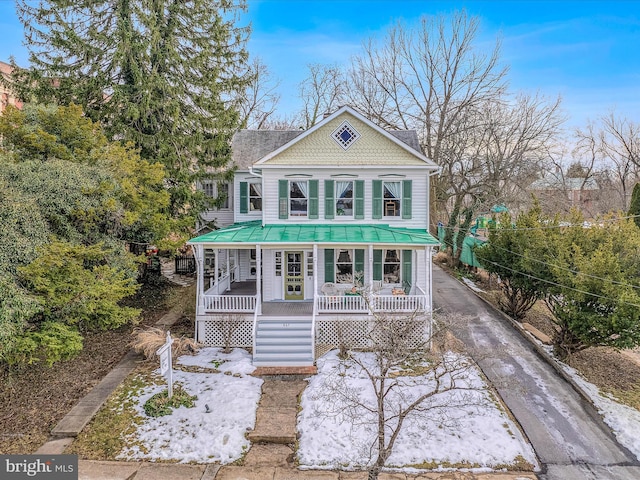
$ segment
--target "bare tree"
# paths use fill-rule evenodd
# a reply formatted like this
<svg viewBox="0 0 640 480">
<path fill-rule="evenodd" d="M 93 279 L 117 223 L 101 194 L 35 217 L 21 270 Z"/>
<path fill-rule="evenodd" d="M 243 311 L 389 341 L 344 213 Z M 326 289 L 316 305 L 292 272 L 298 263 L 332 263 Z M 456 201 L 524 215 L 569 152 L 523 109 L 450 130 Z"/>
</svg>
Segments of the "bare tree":
<svg viewBox="0 0 640 480">
<path fill-rule="evenodd" d="M 248 66 L 247 78 L 252 78 L 247 87 L 239 99 L 238 105 L 242 121 L 241 123 L 243 128 L 254 129 L 263 129 L 268 121 L 274 113 L 280 99 L 280 95 L 276 92 L 281 82 L 272 76 L 267 67 L 258 57 Z"/>
<path fill-rule="evenodd" d="M 451 135 L 447 142 L 451 142 L 443 152 L 443 156 L 451 154 L 443 166 L 450 183 L 446 195 L 453 208 L 449 217 L 446 244 L 452 246 L 453 233 L 457 232 L 454 262 L 459 258 L 462 248 L 462 242 L 478 212 L 489 212 L 493 205 L 501 203 L 517 203 L 524 197 L 529 186 L 540 173 L 544 161 L 550 156 L 560 130 L 563 118 L 559 110 L 560 100 L 551 101 L 539 96 L 519 95 L 512 99 L 505 96 L 484 103 L 460 116 L 458 130 Z M 460 214 L 465 220 L 459 222 Z"/>
<path fill-rule="evenodd" d="M 621 199 L 620 210 L 628 210 L 631 191 L 638 178 L 638 171 L 640 167 L 640 125 L 624 117 L 620 118 L 613 113 L 601 118 L 602 129 L 597 136 L 604 156 L 610 160 L 614 166 L 613 172 L 619 184 Z"/>
<path fill-rule="evenodd" d="M 336 109 L 340 106 L 340 101 L 343 97 L 344 85 L 344 77 L 340 68 L 336 65 L 332 65 L 308 64 L 309 76 L 300 84 L 300 97 L 303 102 L 303 110 L 301 114 L 304 121 L 304 128 L 307 129 L 311 127 L 321 119 L 324 114 L 329 113 Z"/>
<path fill-rule="evenodd" d="M 371 40 L 364 45 L 364 53 L 354 59 L 349 75 L 349 88 L 346 95 L 350 103 L 378 123 L 388 128 L 413 129 L 418 131 L 426 156 L 443 166 L 456 157 L 455 152 L 447 151 L 453 145 L 452 136 L 465 136 L 460 131 L 462 117 L 486 102 L 497 99 L 505 89 L 504 77 L 507 70 L 499 65 L 499 41 L 488 54 L 479 53 L 474 45 L 478 38 L 479 18 L 468 16 L 465 11 L 446 16 L 424 17 L 417 28 L 411 29 L 400 23 L 389 30 L 382 44 Z M 451 185 L 451 178 L 445 173 L 434 182 L 436 210 L 440 209 Z"/>
<path fill-rule="evenodd" d="M 367 447 L 371 457 L 368 478 L 372 480 L 377 478 L 393 451 L 395 443 L 405 424 L 418 416 L 425 419 L 432 419 L 441 428 L 455 428 L 457 413 L 461 414 L 474 406 L 487 405 L 488 397 L 479 391 L 483 388 L 474 373 L 475 365 L 469 357 L 461 353 L 461 344 L 448 333 L 452 323 L 465 320 L 458 316 L 441 316 L 436 323 L 439 327 L 429 336 L 428 319 L 417 315 L 403 316 L 383 316 L 376 314 L 369 334 L 370 346 L 366 353 L 357 353 L 351 350 L 348 358 L 340 363 L 334 374 L 327 377 L 321 389 L 323 398 L 328 399 L 323 404 L 336 411 L 322 411 L 323 415 L 346 415 L 352 422 L 372 424 L 375 433 Z M 363 395 L 361 390 L 351 387 L 346 371 L 353 372 L 360 378 L 364 378 L 373 395 Z"/>
<path fill-rule="evenodd" d="M 228 314 L 221 316 L 212 322 L 213 328 L 219 331 L 223 339 L 223 353 L 230 353 L 234 344 L 234 339 L 236 332 L 247 322 L 242 315 L 234 314 Z"/>
</svg>

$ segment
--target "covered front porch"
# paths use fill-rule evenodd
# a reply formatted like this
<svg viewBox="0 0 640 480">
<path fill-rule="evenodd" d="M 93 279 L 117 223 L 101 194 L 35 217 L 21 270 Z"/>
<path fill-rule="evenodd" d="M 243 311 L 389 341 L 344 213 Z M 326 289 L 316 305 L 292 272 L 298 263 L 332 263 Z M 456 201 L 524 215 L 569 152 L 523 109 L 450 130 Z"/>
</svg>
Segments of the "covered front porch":
<svg viewBox="0 0 640 480">
<path fill-rule="evenodd" d="M 431 253 L 437 241 L 426 232 L 384 226 L 276 226 L 264 227 L 254 224 L 240 224 L 205 235 L 192 240 L 198 271 L 196 323 L 196 339 L 206 344 L 215 345 L 230 339 L 233 346 L 252 347 L 255 361 L 265 351 L 261 365 L 313 364 L 317 344 L 326 348 L 335 342 L 347 320 L 355 338 L 358 329 L 366 330 L 366 326 L 378 315 L 405 315 L 431 319 Z M 303 352 L 306 364 L 294 358 L 286 352 Z M 234 327 L 231 337 L 223 335 L 233 323 Z"/>
</svg>

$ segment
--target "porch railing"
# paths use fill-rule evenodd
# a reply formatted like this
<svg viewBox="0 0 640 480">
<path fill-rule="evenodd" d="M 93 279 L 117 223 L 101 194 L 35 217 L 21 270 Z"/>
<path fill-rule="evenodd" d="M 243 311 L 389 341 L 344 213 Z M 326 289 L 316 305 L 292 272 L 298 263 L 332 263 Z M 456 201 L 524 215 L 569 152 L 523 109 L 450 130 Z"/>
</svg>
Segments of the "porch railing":
<svg viewBox="0 0 640 480">
<path fill-rule="evenodd" d="M 372 295 L 371 306 L 374 312 L 407 312 L 424 311 L 428 310 L 428 304 L 426 295 Z M 350 296 L 346 295 L 332 296 L 321 296 L 316 296 L 317 308 L 318 313 L 370 313 L 370 308 L 365 298 L 359 295 Z"/>
<path fill-rule="evenodd" d="M 408 312 L 425 311 L 427 308 L 427 301 L 426 296 L 422 295 L 378 295 L 374 297 L 374 310 L 378 312 Z"/>
<path fill-rule="evenodd" d="M 358 295 L 348 296 L 350 295 L 340 295 L 338 296 L 317 296 L 317 311 L 320 313 L 368 313 L 369 309 L 365 300 L 362 296 Z"/>
<path fill-rule="evenodd" d="M 210 312 L 233 312 L 252 313 L 256 310 L 257 300 L 257 295 L 203 295 L 205 313 Z"/>
</svg>

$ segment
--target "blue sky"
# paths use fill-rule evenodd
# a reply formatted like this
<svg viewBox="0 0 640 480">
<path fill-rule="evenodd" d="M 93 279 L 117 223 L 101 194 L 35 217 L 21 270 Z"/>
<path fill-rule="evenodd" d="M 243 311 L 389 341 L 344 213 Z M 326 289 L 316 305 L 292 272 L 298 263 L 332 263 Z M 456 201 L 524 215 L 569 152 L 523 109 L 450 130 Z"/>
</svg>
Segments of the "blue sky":
<svg viewBox="0 0 640 480">
<path fill-rule="evenodd" d="M 613 109 L 635 121 L 640 121 L 640 0 L 611 1 L 510 1 L 352 0 L 248 0 L 249 10 L 243 20 L 251 22 L 253 31 L 248 48 L 252 55 L 260 56 L 275 76 L 281 79 L 281 113 L 287 113 L 298 106 L 297 85 L 306 75 L 306 65 L 310 63 L 347 63 L 352 55 L 357 54 L 363 41 L 373 36 L 381 39 L 388 27 L 400 18 L 408 25 L 416 24 L 421 15 L 446 14 L 463 8 L 481 19 L 479 49 L 492 47 L 498 36 L 502 42 L 502 62 L 509 67 L 508 80 L 513 91 L 538 92 L 551 97 L 562 96 L 564 109 L 569 117 L 568 126 L 579 126 Z M 22 29 L 15 15 L 13 1 L 0 0 L 0 59 L 5 60 L 13 54 L 20 64 L 26 64 L 27 54 L 22 44 Z"/>
</svg>

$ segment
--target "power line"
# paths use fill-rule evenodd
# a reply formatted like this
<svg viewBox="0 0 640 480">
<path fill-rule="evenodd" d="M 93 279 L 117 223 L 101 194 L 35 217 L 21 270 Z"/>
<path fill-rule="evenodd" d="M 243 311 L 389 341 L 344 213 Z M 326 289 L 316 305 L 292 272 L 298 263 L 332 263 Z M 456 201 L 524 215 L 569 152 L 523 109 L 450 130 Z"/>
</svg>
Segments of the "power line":
<svg viewBox="0 0 640 480">
<path fill-rule="evenodd" d="M 526 256 L 523 254 L 517 253 L 499 246 L 492 243 L 491 247 L 497 248 L 504 251 L 533 261 L 541 264 L 547 266 L 563 270 L 577 275 L 581 275 L 586 277 L 608 282 L 613 284 L 632 288 L 636 289 L 640 289 L 640 286 L 630 284 L 616 281 L 612 279 L 601 277 L 594 275 L 589 274 L 568 268 L 569 267 L 564 267 Z"/>
<path fill-rule="evenodd" d="M 530 274 L 523 272 L 521 272 L 506 266 L 498 264 L 499 263 L 488 261 L 490 263 L 518 274 L 565 289 L 571 290 L 586 295 L 610 301 L 614 303 L 623 304 L 635 307 L 640 308 L 640 305 L 631 303 L 597 294 L 572 287 L 565 285 L 549 280 L 540 278 Z"/>
<path fill-rule="evenodd" d="M 528 273 L 522 272 L 498 263 L 487 260 L 487 262 L 510 271 L 517 274 L 536 280 L 562 288 L 580 293 L 597 298 L 607 300 L 613 303 L 623 304 L 635 307 L 640 308 L 640 305 L 635 304 L 601 295 L 594 293 L 578 289 L 577 288 L 562 284 L 549 280 L 534 276 Z M 449 246 L 453 246 L 451 243 L 451 245 L 447 244 Z"/>
<path fill-rule="evenodd" d="M 580 224 L 560 224 L 543 226 L 533 227 L 519 227 L 513 224 L 512 223 L 511 229 L 515 231 L 516 230 L 544 230 L 548 229 L 563 228 L 580 227 L 587 228 L 584 223 L 590 224 L 609 223 L 613 223 L 622 220 L 626 220 L 631 219 L 640 218 L 640 215 L 627 215 L 629 216 L 616 217 L 598 220 L 597 222 L 593 222 L 585 221 Z M 454 226 L 439 225 L 438 228 L 442 228 L 448 230 L 456 230 L 460 227 Z M 472 226 L 470 224 L 470 229 Z"/>
</svg>

